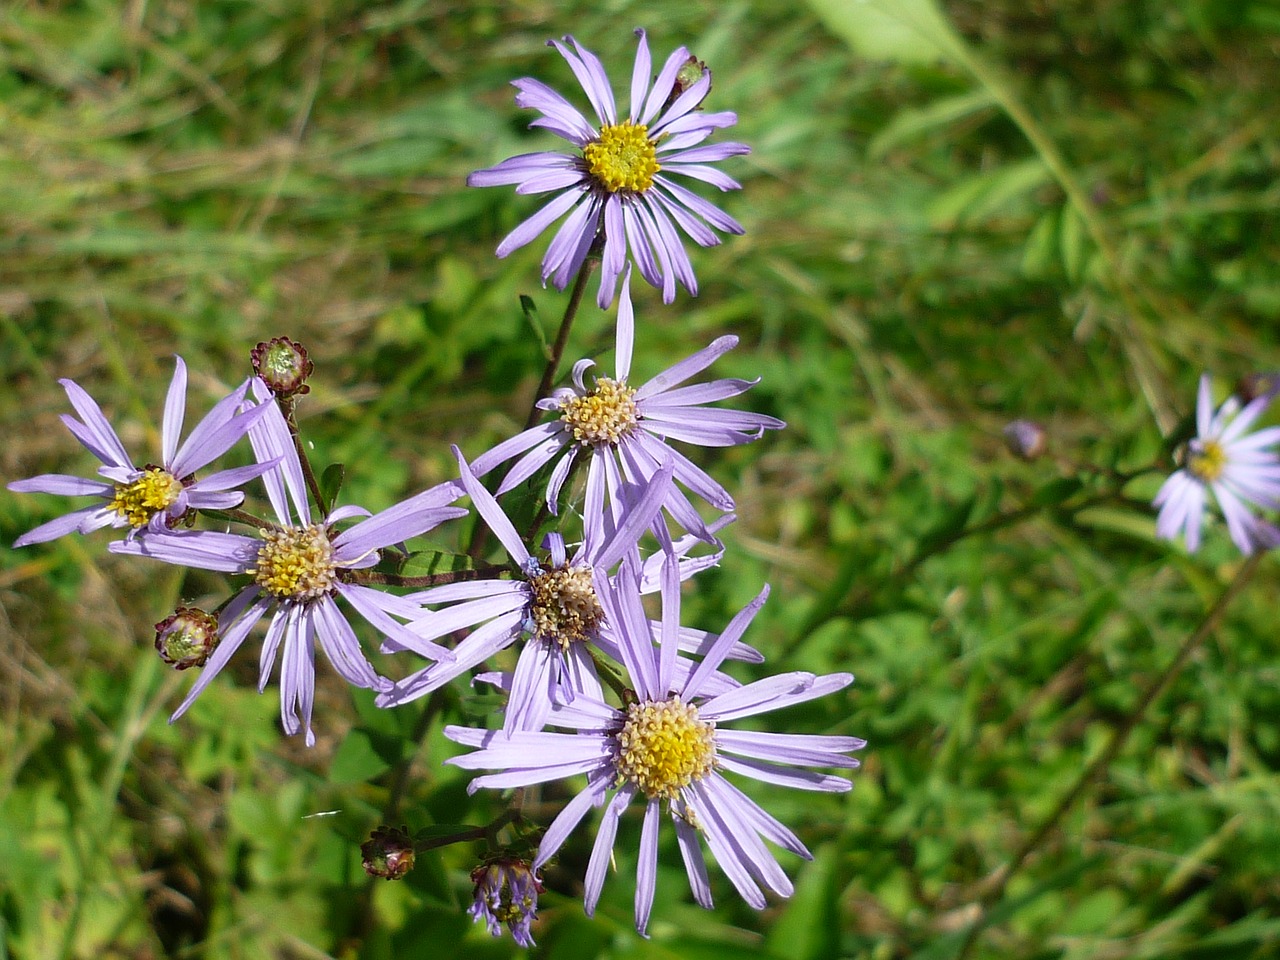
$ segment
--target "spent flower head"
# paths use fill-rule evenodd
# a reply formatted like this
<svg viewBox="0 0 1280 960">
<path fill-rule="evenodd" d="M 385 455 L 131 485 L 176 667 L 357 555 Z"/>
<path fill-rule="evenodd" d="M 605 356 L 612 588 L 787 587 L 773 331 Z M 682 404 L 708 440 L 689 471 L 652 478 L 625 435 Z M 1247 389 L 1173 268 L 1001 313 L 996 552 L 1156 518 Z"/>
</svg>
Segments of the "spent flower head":
<svg viewBox="0 0 1280 960">
<path fill-rule="evenodd" d="M 543 889 L 537 874 L 527 860 L 508 856 L 500 856 L 484 862 L 472 871 L 471 878 L 474 885 L 472 906 L 468 910 L 474 921 L 484 920 L 489 933 L 500 938 L 504 924 L 518 945 L 527 948 L 535 946 L 530 927 L 537 914 L 538 897 Z"/>
<path fill-rule="evenodd" d="M 712 228 L 737 235 L 744 231 L 737 221 L 672 178 L 687 177 L 727 191 L 741 186 L 710 164 L 750 151 L 744 143 L 703 144 L 714 131 L 734 125 L 738 117 L 732 112 L 707 113 L 699 109 L 711 88 L 711 72 L 682 46 L 670 55 L 654 80 L 645 31 L 636 30 L 639 43 L 631 77 L 629 113 L 619 115 L 610 82 L 599 58 L 571 37 L 549 41 L 568 63 L 595 113 L 595 123 L 545 83 L 531 78 L 516 79 L 516 105 L 543 114 L 529 126 L 547 129 L 573 144 L 576 153 L 540 152 L 516 156 L 467 177 L 469 186 L 516 185 L 517 194 L 555 193 L 553 199 L 501 241 L 496 253 L 501 258 L 530 242 L 567 213 L 542 262 L 542 277 L 562 290 L 594 250 L 600 250 L 602 262 L 598 301 L 602 309 L 609 304 L 629 256 L 649 283 L 662 289 L 664 302 L 674 301 L 677 280 L 696 296 L 698 284 L 679 231 L 704 248 L 721 242 Z"/>
<path fill-rule="evenodd" d="M 305 347 L 287 337 L 277 337 L 269 341 L 259 342 L 251 351 L 251 361 L 254 372 L 277 398 L 289 398 L 306 394 L 311 390 L 306 381 L 315 368 Z"/>
<path fill-rule="evenodd" d="M 1275 393 L 1268 392 L 1243 405 L 1232 395 L 1214 412 L 1210 379 L 1207 373 L 1200 380 L 1195 419 L 1196 435 L 1186 446 L 1183 467 L 1170 476 L 1159 490 L 1153 504 L 1159 508 L 1156 527 L 1159 538 L 1172 539 L 1183 532 L 1188 552 L 1195 552 L 1200 544 L 1202 524 L 1210 494 L 1221 510 L 1233 542 L 1245 555 L 1280 544 L 1280 529 L 1257 515 L 1254 510 L 1280 508 L 1280 456 L 1273 448 L 1280 444 L 1280 427 L 1270 427 L 1251 433 L 1247 432 L 1267 409 Z"/>
<path fill-rule="evenodd" d="M 401 880 L 414 867 L 416 858 L 413 839 L 404 827 L 398 828 L 381 825 L 371 833 L 370 838 L 361 845 L 362 867 L 370 876 L 390 880 Z"/>
<path fill-rule="evenodd" d="M 184 670 L 194 666 L 203 666 L 220 641 L 217 617 L 197 607 L 179 606 L 172 615 L 155 624 L 155 647 L 163 661 L 178 670 Z"/>
</svg>

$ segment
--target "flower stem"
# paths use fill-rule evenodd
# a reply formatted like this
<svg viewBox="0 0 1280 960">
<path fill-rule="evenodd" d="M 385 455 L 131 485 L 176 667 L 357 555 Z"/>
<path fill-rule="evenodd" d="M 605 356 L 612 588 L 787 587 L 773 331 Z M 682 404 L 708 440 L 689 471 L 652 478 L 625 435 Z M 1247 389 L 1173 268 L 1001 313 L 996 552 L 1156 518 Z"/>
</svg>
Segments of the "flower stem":
<svg viewBox="0 0 1280 960">
<path fill-rule="evenodd" d="M 322 516 L 327 516 L 330 511 L 330 505 L 325 501 L 300 435 L 294 414 L 293 398 L 276 397 L 276 401 L 283 415 L 296 450 L 309 492 Z"/>
<path fill-rule="evenodd" d="M 218 520 L 241 523 L 259 530 L 280 530 L 277 525 L 267 520 L 260 518 L 241 510 L 233 508 L 225 509 L 204 509 L 199 512 L 203 515 Z"/>
<path fill-rule="evenodd" d="M 1147 711 L 1179 673 L 1193 654 L 1219 625 L 1229 606 L 1253 577 L 1264 555 L 1257 553 L 1249 557 L 1194 631 L 1185 640 L 1168 666 L 1147 685 L 1134 708 L 1116 728 L 1106 747 L 1081 773 L 1074 784 L 1061 798 L 1050 813 L 1017 849 L 1008 862 L 986 880 L 986 890 L 979 895 L 981 914 L 971 926 L 955 960 L 967 960 L 990 921 L 993 906 L 1001 899 L 1012 877 L 1058 826 L 1061 821 L 1094 782 L 1102 778 L 1120 753 Z"/>
<path fill-rule="evenodd" d="M 339 575 L 344 582 L 412 588 L 425 588 L 459 582 L 495 577 L 500 574 L 509 572 L 508 567 L 497 565 L 484 565 L 477 568 L 443 572 L 416 576 L 406 576 L 369 570 L 348 570 L 340 571 Z"/>
<path fill-rule="evenodd" d="M 571 329 L 582 300 L 588 279 L 600 262 L 599 255 L 603 245 L 603 234 L 596 239 L 578 271 L 557 335 L 524 428 L 529 429 L 535 425 L 540 414 L 537 402 L 548 395 L 555 381 Z"/>
</svg>

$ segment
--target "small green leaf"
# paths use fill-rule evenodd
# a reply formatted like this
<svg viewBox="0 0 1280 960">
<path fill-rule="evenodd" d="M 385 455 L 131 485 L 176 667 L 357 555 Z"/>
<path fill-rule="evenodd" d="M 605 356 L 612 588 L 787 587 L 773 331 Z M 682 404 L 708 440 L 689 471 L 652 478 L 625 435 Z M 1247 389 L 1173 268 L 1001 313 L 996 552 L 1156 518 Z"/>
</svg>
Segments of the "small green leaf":
<svg viewBox="0 0 1280 960">
<path fill-rule="evenodd" d="M 552 349 L 547 339 L 545 331 L 539 317 L 536 305 L 531 297 L 521 294 L 519 298 L 522 310 L 527 322 L 537 338 L 541 348 L 544 358 L 548 360 L 552 360 Z"/>
<path fill-rule="evenodd" d="M 341 463 L 332 463 L 324 470 L 319 482 L 321 496 L 327 513 L 337 501 L 338 496 L 345 478 L 345 465 Z"/>
<path fill-rule="evenodd" d="M 406 576 L 427 576 L 440 573 L 474 569 L 474 559 L 464 554 L 442 550 L 427 550 L 411 554 L 405 561 L 400 572 Z"/>
<path fill-rule="evenodd" d="M 330 769 L 329 781 L 336 784 L 357 783 L 367 782 L 387 770 L 391 764 L 376 750 L 371 733 L 361 729 L 354 729 L 346 736 L 334 756 Z"/>
</svg>

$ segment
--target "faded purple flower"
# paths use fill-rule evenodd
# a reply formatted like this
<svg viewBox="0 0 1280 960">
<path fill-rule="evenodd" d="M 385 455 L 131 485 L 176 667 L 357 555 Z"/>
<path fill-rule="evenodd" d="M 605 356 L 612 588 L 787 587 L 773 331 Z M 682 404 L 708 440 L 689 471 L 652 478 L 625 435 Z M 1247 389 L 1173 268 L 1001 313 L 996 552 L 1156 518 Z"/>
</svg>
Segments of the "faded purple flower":
<svg viewBox="0 0 1280 960">
<path fill-rule="evenodd" d="M 581 359 L 573 368 L 573 386 L 558 389 L 537 406 L 560 414 L 556 420 L 528 429 L 478 457 L 472 467 L 480 477 L 509 460 L 520 457 L 505 476 L 496 494 L 508 492 L 558 456 L 546 492 L 547 507 L 555 514 L 561 489 L 577 456 L 584 451 L 590 458 L 587 475 L 588 504 L 594 489 L 604 490 L 615 523 L 622 507 L 617 495 L 623 484 L 646 484 L 662 463 L 672 460 L 677 482 L 721 511 L 733 510 L 734 502 L 727 490 L 666 442 L 673 439 L 707 447 L 733 446 L 758 439 L 765 430 L 784 428 L 784 421 L 763 414 L 711 407 L 706 404 L 743 394 L 759 380 L 723 379 L 680 387 L 738 344 L 737 336 L 724 336 L 636 388 L 629 385 L 634 335 L 634 313 L 629 292 L 629 273 L 623 284 L 618 313 L 614 377 L 595 377 L 588 387 L 584 375 L 595 363 Z M 664 505 L 680 527 L 706 541 L 715 539 L 684 493 L 673 486 Z"/>
<path fill-rule="evenodd" d="M 279 465 L 262 476 L 280 526 L 264 529 L 259 537 L 212 531 L 174 531 L 112 544 L 113 552 L 151 557 L 162 562 L 252 577 L 252 581 L 219 612 L 221 642 L 171 720 L 177 720 L 229 661 L 256 623 L 272 610 L 261 657 L 259 692 L 266 688 L 277 653 L 282 647 L 281 716 L 285 731 L 292 736 L 305 726 L 308 747 L 316 742 L 311 727 L 314 687 L 314 652 L 317 641 L 338 673 L 356 687 L 387 690 L 392 682 L 376 675 L 336 600 L 340 596 L 384 636 L 409 642 L 423 655 L 452 659 L 445 648 L 420 640 L 401 623 L 421 614 L 420 606 L 403 598 L 346 580 L 342 573 L 376 565 L 381 549 L 420 534 L 446 520 L 465 515 L 465 509 L 446 506 L 461 493 L 457 484 L 440 485 L 373 516 L 360 507 L 342 506 L 317 523 L 312 521 L 302 470 L 286 422 L 261 381 L 254 380 L 254 394 L 265 413 L 250 429 L 250 440 L 259 459 Z M 341 531 L 336 525 L 359 515 L 367 518 Z"/>
<path fill-rule="evenodd" d="M 1265 411 L 1275 395 L 1272 391 L 1256 398 L 1242 408 L 1236 397 L 1230 397 L 1214 413 L 1210 378 L 1206 373 L 1200 380 L 1196 412 L 1196 436 L 1188 443 L 1184 466 L 1166 480 L 1153 502 L 1159 509 L 1156 528 L 1158 537 L 1172 539 L 1183 531 L 1188 552 L 1195 552 L 1199 548 L 1202 522 L 1210 492 L 1218 504 L 1233 542 L 1245 554 L 1280 545 L 1280 529 L 1251 512 L 1250 507 L 1266 509 L 1280 508 L 1280 457 L 1273 449 L 1280 441 L 1280 427 L 1269 427 L 1250 434 L 1246 432 Z"/>
<path fill-rule="evenodd" d="M 741 185 L 709 164 L 749 152 L 749 146 L 735 142 L 701 145 L 715 130 L 732 126 L 738 118 L 731 112 L 705 113 L 698 109 L 711 89 L 711 73 L 682 47 L 673 52 L 651 84 L 651 61 L 645 31 L 636 30 L 639 41 L 630 87 L 630 113 L 619 119 L 610 82 L 598 57 L 571 37 L 549 42 L 567 61 L 591 105 L 599 127 L 548 85 L 531 78 L 516 79 L 516 105 L 543 114 L 529 125 L 547 129 L 571 143 L 580 153 L 540 152 L 516 156 L 467 177 L 469 186 L 516 185 L 517 194 L 557 193 L 551 201 L 502 240 L 496 253 L 501 258 L 530 242 L 568 212 L 542 261 L 542 277 L 562 290 L 579 269 L 601 233 L 604 237 L 598 302 L 602 309 L 610 303 L 629 253 L 647 282 L 662 289 L 664 302 L 674 301 L 677 280 L 696 296 L 697 281 L 676 226 L 701 247 L 721 242 L 711 228 L 738 235 L 744 231 L 737 221 L 671 178 L 676 175 L 703 181 L 725 192 Z"/>
<path fill-rule="evenodd" d="M 535 946 L 530 927 L 537 914 L 538 897 L 543 887 L 527 860 L 503 856 L 480 865 L 470 874 L 474 885 L 473 904 L 468 910 L 474 921 L 484 920 L 489 933 L 495 937 L 501 937 L 502 925 L 506 925 L 518 945 L 527 948 Z"/>
<path fill-rule="evenodd" d="M 7 484 L 10 491 L 97 497 L 107 503 L 83 508 L 38 526 L 17 539 L 15 547 L 52 540 L 73 531 L 87 533 L 104 527 L 129 528 L 129 539 L 144 531 L 154 533 L 165 530 L 189 510 L 233 508 L 243 501 L 243 494 L 235 489 L 272 468 L 270 462 L 225 470 L 197 480 L 195 473 L 228 451 L 264 412 L 256 408 L 239 413 L 249 381 L 214 406 L 180 446 L 179 441 L 185 415 L 187 376 L 185 362 L 178 356 L 163 413 L 160 463 L 137 468 L 95 400 L 71 379 L 60 380 L 80 420 L 65 414 L 61 418 L 73 435 L 104 464 L 98 471 L 105 481 L 58 474 L 47 474 Z"/>
<path fill-rule="evenodd" d="M 804 790 L 842 792 L 852 786 L 847 779 L 794 768 L 813 767 L 856 768 L 858 761 L 844 755 L 866 745 L 860 738 L 728 730 L 725 724 L 820 697 L 851 684 L 850 674 L 787 673 L 709 696 L 706 685 L 763 604 L 768 588 L 735 616 L 695 670 L 682 678 L 676 669 L 679 614 L 678 579 L 669 573 L 663 576 L 663 614 L 660 644 L 655 649 L 640 601 L 638 570 L 628 559 L 611 587 L 600 594 L 605 614 L 617 630 L 620 648 L 636 699 L 621 709 L 584 694 L 554 709 L 548 722 L 569 733 L 520 731 L 506 738 L 496 731 L 450 726 L 443 731 L 449 739 L 478 750 L 446 761 L 463 768 L 501 771 L 475 778 L 467 788 L 509 789 L 585 774 L 588 784 L 559 814 L 544 834 L 534 865 L 536 871 L 551 858 L 590 809 L 607 804 L 585 876 L 586 913 L 594 912 L 611 858 L 619 817 L 635 798 L 644 803 L 635 907 L 636 929 L 645 934 L 654 895 L 661 808 L 667 806 L 696 902 L 709 909 L 713 904 L 699 837 L 704 837 L 718 864 L 745 900 L 758 910 L 766 905 L 761 885 L 787 897 L 793 886 L 763 841 L 767 840 L 804 858 L 811 856 L 799 839 L 725 778 L 725 772 Z"/>
</svg>

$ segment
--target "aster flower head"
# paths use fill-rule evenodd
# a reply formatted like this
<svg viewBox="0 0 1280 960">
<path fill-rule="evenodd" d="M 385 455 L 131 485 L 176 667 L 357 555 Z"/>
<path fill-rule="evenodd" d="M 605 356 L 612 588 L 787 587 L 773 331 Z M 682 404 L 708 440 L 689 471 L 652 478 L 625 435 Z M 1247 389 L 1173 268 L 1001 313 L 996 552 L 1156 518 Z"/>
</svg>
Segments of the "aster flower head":
<svg viewBox="0 0 1280 960">
<path fill-rule="evenodd" d="M 7 484 L 10 491 L 96 497 L 106 503 L 84 507 L 34 528 L 16 540 L 15 547 L 48 541 L 74 531 L 84 534 L 104 527 L 127 528 L 129 539 L 140 533 L 165 531 L 190 510 L 233 508 L 244 500 L 237 488 L 272 468 L 271 462 L 224 470 L 199 479 L 194 474 L 228 451 L 262 415 L 262 409 L 239 412 L 249 381 L 216 404 L 191 432 L 185 442 L 179 443 L 186 407 L 187 369 L 179 356 L 163 412 L 160 463 L 137 467 L 94 399 L 71 379 L 60 380 L 78 417 L 64 415 L 60 418 L 80 443 L 102 461 L 99 480 L 56 474 L 47 474 Z"/>
<path fill-rule="evenodd" d="M 540 730 L 555 701 L 571 701 L 581 691 L 602 698 L 603 692 L 592 657 L 592 648 L 616 660 L 621 657 L 598 597 L 599 586 L 619 560 L 636 553 L 639 537 L 654 523 L 670 488 L 673 469 L 665 464 L 644 485 L 621 492 L 627 507 L 621 523 L 609 530 L 589 515 L 583 542 L 571 557 L 560 533 L 547 536 L 547 555 L 542 561 L 530 551 L 497 501 L 479 482 L 456 447 L 462 483 L 480 515 L 505 548 L 518 574 L 510 579 L 485 579 L 434 587 L 404 599 L 437 608 L 409 625 L 420 640 L 433 641 L 466 627 L 473 630 L 453 651 L 452 661 L 437 662 L 402 679 L 378 696 L 379 706 L 390 707 L 416 700 L 491 659 L 523 636 L 527 638 L 511 675 L 487 674 L 481 678 L 507 688 L 509 695 L 503 731 Z M 716 559 L 684 556 L 695 541 L 691 539 L 668 544 L 680 574 L 686 578 Z M 699 651 L 715 638 L 700 631 L 685 631 L 679 640 L 686 650 Z M 760 659 L 754 650 L 740 645 L 732 653 L 742 659 Z M 419 649 L 398 636 L 388 648 Z M 657 588 L 650 563 L 650 589 Z M 719 675 L 713 682 L 723 685 L 727 680 Z"/>
<path fill-rule="evenodd" d="M 252 536 L 215 531 L 171 531 L 111 544 L 113 552 L 145 556 L 165 562 L 250 577 L 252 581 L 224 606 L 217 621 L 221 639 L 195 684 L 171 718 L 171 723 L 183 715 L 244 642 L 255 623 L 271 611 L 261 656 L 259 692 L 266 688 L 278 652 L 281 656 L 281 722 L 291 736 L 305 728 L 308 747 L 316 742 L 311 727 L 315 676 L 314 655 L 317 642 L 339 674 L 354 686 L 385 691 L 392 683 L 376 674 L 361 649 L 357 636 L 336 602 L 341 597 L 384 636 L 409 640 L 423 654 L 451 660 L 452 654 L 440 646 L 421 641 L 401 622 L 420 614 L 420 607 L 404 598 L 349 581 L 344 573 L 376 565 L 381 549 L 420 534 L 467 511 L 448 506 L 460 494 L 455 484 L 440 485 L 375 515 L 355 506 L 342 506 L 313 522 L 301 467 L 287 424 L 265 385 L 255 379 L 252 391 L 263 414 L 248 431 L 257 459 L 277 466 L 262 476 L 279 523 Z M 365 518 L 342 530 L 337 526 L 358 517 Z"/>
<path fill-rule="evenodd" d="M 598 304 L 607 307 L 629 255 L 647 282 L 662 289 L 664 302 L 674 301 L 677 280 L 694 296 L 698 285 L 679 231 L 704 248 L 721 242 L 713 229 L 738 235 L 744 231 L 738 222 L 672 178 L 677 175 L 705 182 L 725 192 L 741 185 L 710 164 L 750 151 L 745 144 L 734 142 L 706 145 L 702 143 L 716 130 L 732 126 L 738 118 L 731 112 L 706 113 L 698 109 L 711 89 L 711 73 L 682 46 L 670 55 L 655 79 L 651 74 L 652 65 L 645 31 L 636 30 L 639 43 L 631 77 L 629 114 L 619 116 L 610 82 L 599 58 L 571 37 L 548 41 L 565 59 L 582 87 L 596 117 L 595 123 L 545 83 L 531 78 L 516 79 L 516 105 L 543 114 L 529 125 L 547 129 L 573 144 L 577 153 L 540 152 L 516 156 L 467 177 L 469 186 L 516 185 L 517 194 L 555 193 L 553 199 L 501 241 L 496 253 L 501 258 L 530 242 L 567 213 L 542 262 L 542 277 L 563 290 L 600 239 L 602 262 Z"/>
<path fill-rule="evenodd" d="M 588 514 L 592 500 L 602 495 L 609 506 L 609 523 L 615 523 L 622 507 L 617 495 L 623 483 L 644 483 L 669 459 L 679 484 L 720 511 L 733 510 L 734 502 L 727 490 L 666 442 L 673 439 L 706 447 L 736 446 L 760 438 L 765 431 L 785 427 L 784 421 L 763 414 L 711 407 L 707 404 L 743 394 L 759 380 L 723 379 L 681 386 L 739 343 L 736 336 L 725 336 L 635 388 L 629 382 L 634 336 L 634 309 L 629 295 L 629 271 L 622 287 L 617 320 L 615 374 L 611 377 L 598 376 L 588 385 L 586 375 L 595 362 L 581 359 L 573 368 L 573 386 L 558 389 L 537 406 L 559 415 L 556 420 L 531 428 L 493 448 L 475 460 L 472 468 L 479 477 L 518 456 L 497 490 L 498 496 L 514 488 L 548 463 L 559 458 L 546 489 L 547 507 L 555 514 L 561 489 L 577 456 L 590 457 L 587 474 Z M 678 487 L 671 490 L 663 506 L 683 529 L 711 543 L 715 539 L 685 494 Z"/>
<path fill-rule="evenodd" d="M 1254 509 L 1280 509 L 1280 457 L 1274 449 L 1280 442 L 1280 427 L 1270 427 L 1251 433 L 1247 432 L 1266 410 L 1276 393 L 1268 391 L 1242 407 L 1236 397 L 1230 397 L 1214 412 L 1210 378 L 1206 373 L 1200 380 L 1196 412 L 1196 436 L 1187 443 L 1184 466 L 1169 477 L 1161 487 L 1153 503 L 1159 510 L 1156 527 L 1159 538 L 1173 539 L 1182 531 L 1189 553 L 1199 549 L 1202 523 L 1210 495 L 1217 502 L 1233 542 L 1245 555 L 1280 544 L 1280 529 L 1259 517 Z"/>
<path fill-rule="evenodd" d="M 526 948 L 535 946 L 530 927 L 537 914 L 538 897 L 543 889 L 540 880 L 527 860 L 507 856 L 503 856 L 485 862 L 472 871 L 471 878 L 474 884 L 473 904 L 467 911 L 474 921 L 484 920 L 489 933 L 495 937 L 500 937 L 504 923 L 517 944 Z"/>
<path fill-rule="evenodd" d="M 735 616 L 695 670 L 683 676 L 675 667 L 679 610 L 678 579 L 669 572 L 663 576 L 663 618 L 659 645 L 655 647 L 639 601 L 639 574 L 628 561 L 601 598 L 607 616 L 614 624 L 636 698 L 620 709 L 585 694 L 553 710 L 548 722 L 569 732 L 520 731 L 506 738 L 497 732 L 449 725 L 444 735 L 476 750 L 447 761 L 462 768 L 499 771 L 475 778 L 467 789 L 521 787 L 585 773 L 587 784 L 547 828 L 533 866 L 538 870 L 553 856 L 592 807 L 606 807 L 586 873 L 585 905 L 588 915 L 594 911 L 611 858 L 620 815 L 635 800 L 644 805 L 635 905 L 636 928 L 644 934 L 654 898 L 659 826 L 664 806 L 672 821 L 695 901 L 709 909 L 713 903 L 700 839 L 704 839 L 734 887 L 757 910 L 766 906 L 762 886 L 789 897 L 793 887 L 763 840 L 809 859 L 811 855 L 795 834 L 752 801 L 725 777 L 726 772 L 805 790 L 839 792 L 850 789 L 849 780 L 797 768 L 814 767 L 856 768 L 858 761 L 845 755 L 866 745 L 859 738 L 727 730 L 723 724 L 814 699 L 847 686 L 854 679 L 846 673 L 821 676 L 798 672 L 771 677 L 712 695 L 705 686 L 763 605 L 768 589 Z"/>
</svg>

